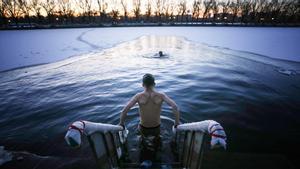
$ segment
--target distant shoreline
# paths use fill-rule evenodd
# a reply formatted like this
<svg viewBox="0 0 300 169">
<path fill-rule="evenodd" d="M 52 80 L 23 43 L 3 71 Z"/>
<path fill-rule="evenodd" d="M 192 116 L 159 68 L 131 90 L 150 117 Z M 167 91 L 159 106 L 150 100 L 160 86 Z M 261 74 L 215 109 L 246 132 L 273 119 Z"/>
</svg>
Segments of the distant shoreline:
<svg viewBox="0 0 300 169">
<path fill-rule="evenodd" d="M 117 24 L 82 24 L 62 25 L 33 25 L 21 24 L 21 22 L 18 26 L 2 27 L 0 30 L 25 30 L 46 29 L 58 29 L 79 28 L 104 28 L 125 27 L 261 27 L 276 27 L 280 28 L 281 27 L 283 28 L 288 27 L 286 28 L 295 27 L 299 29 L 300 25 L 296 24 L 251 24 L 231 23 L 225 23 L 227 24 L 221 23 L 171 23 L 173 24 L 167 23 L 141 23 L 143 24 L 137 23 L 131 23 L 123 24 L 125 23 Z"/>
</svg>

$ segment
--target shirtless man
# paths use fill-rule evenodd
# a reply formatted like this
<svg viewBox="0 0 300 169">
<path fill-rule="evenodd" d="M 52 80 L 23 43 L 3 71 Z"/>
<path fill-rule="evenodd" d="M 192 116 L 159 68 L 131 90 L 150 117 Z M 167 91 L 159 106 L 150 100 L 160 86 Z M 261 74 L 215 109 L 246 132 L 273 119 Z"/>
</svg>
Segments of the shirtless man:
<svg viewBox="0 0 300 169">
<path fill-rule="evenodd" d="M 162 104 L 164 101 L 170 106 L 171 106 L 175 115 L 175 128 L 179 123 L 179 114 L 180 114 L 177 106 L 176 103 L 165 94 L 164 93 L 160 93 L 154 90 L 155 82 L 153 75 L 149 74 L 145 74 L 143 77 L 143 83 L 144 91 L 140 93 L 138 93 L 134 96 L 131 99 L 122 111 L 121 114 L 120 121 L 119 125 L 124 126 L 124 122 L 128 111 L 137 103 L 139 104 L 140 126 L 141 129 L 148 129 L 159 128 L 160 126 L 161 121 L 160 116 Z"/>
<path fill-rule="evenodd" d="M 119 126 L 120 125 L 124 127 L 124 122 L 128 111 L 137 103 L 139 104 L 140 125 L 138 126 L 139 132 L 141 135 L 140 162 L 147 160 L 160 162 L 156 155 L 157 151 L 160 147 L 161 143 L 160 134 L 160 127 L 161 121 L 160 116 L 162 104 L 164 101 L 170 106 L 171 106 L 175 115 L 175 128 L 179 123 L 179 111 L 177 106 L 175 102 L 166 95 L 167 94 L 157 92 L 154 90 L 155 82 L 153 75 L 149 74 L 145 74 L 143 77 L 143 83 L 144 91 L 135 95 L 131 99 L 122 111 L 121 114 Z"/>
</svg>

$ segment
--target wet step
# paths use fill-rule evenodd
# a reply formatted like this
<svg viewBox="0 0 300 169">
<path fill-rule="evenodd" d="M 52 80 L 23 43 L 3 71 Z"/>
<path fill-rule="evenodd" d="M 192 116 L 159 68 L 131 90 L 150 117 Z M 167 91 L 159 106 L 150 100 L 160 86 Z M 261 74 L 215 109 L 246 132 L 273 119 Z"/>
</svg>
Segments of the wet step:
<svg viewBox="0 0 300 169">
<path fill-rule="evenodd" d="M 175 162 L 173 163 L 152 163 L 151 167 L 148 168 L 150 169 L 180 169 L 181 167 L 180 163 Z M 140 169 L 141 167 L 141 163 L 123 163 L 121 167 L 123 169 L 133 169 L 138 168 Z"/>
<path fill-rule="evenodd" d="M 127 156 L 127 161 L 123 161 L 125 162 L 130 163 L 140 163 L 140 162 L 145 160 L 149 160 L 153 161 L 153 163 L 173 164 L 176 164 L 178 161 L 177 157 L 179 156 L 172 151 L 172 149 L 171 145 L 168 141 L 168 143 L 163 143 L 163 145 L 160 149 L 156 150 L 148 151 L 144 149 L 141 149 L 141 147 L 129 147 L 129 150 Z"/>
<path fill-rule="evenodd" d="M 221 169 L 219 168 L 226 169 L 293 169 L 295 168 L 291 163 L 284 155 L 278 154 L 270 154 L 248 153 L 240 153 L 218 152 L 205 152 L 203 156 L 202 167 L 202 169 Z"/>
</svg>

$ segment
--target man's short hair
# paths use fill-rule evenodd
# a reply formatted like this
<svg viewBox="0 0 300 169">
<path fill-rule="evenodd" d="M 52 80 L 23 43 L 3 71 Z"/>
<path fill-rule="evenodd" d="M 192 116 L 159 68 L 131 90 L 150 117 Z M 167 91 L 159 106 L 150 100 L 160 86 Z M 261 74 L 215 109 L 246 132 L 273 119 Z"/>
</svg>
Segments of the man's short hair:
<svg viewBox="0 0 300 169">
<path fill-rule="evenodd" d="M 144 75 L 143 78 L 143 85 L 148 88 L 148 87 L 155 86 L 155 79 L 153 75 L 148 73 Z"/>
</svg>

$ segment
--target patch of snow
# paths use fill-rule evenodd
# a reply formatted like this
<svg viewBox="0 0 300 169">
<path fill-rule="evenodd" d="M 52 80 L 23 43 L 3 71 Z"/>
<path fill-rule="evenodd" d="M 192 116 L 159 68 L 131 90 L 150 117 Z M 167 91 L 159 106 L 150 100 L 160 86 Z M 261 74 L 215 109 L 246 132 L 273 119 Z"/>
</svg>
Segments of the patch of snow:
<svg viewBox="0 0 300 169">
<path fill-rule="evenodd" d="M 280 67 L 277 71 L 282 74 L 290 76 L 291 75 L 297 75 L 297 71 L 293 70 L 288 70 L 281 68 Z"/>
<path fill-rule="evenodd" d="M 101 51 L 103 49 L 108 48 L 120 43 L 135 39 L 141 36 L 150 35 L 162 35 L 181 36 L 195 42 L 204 43 L 213 46 L 251 52 L 279 59 L 295 61 L 300 61 L 300 28 L 264 28 L 242 27 L 123 27 L 119 28 L 93 28 L 71 29 L 26 30 L 8 31 L 0 31 L 0 71 L 26 66 L 54 62 L 65 59 L 72 56 L 80 55 L 85 53 Z"/>
<path fill-rule="evenodd" d="M 11 161 L 13 157 L 12 153 L 8 152 L 9 151 L 4 150 L 4 146 L 0 146 L 0 166 L 7 162 Z"/>
</svg>

